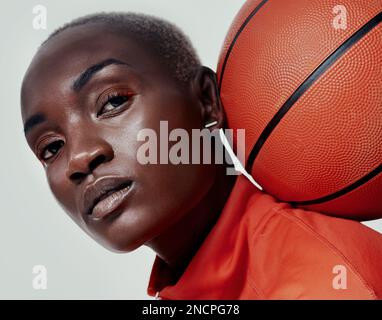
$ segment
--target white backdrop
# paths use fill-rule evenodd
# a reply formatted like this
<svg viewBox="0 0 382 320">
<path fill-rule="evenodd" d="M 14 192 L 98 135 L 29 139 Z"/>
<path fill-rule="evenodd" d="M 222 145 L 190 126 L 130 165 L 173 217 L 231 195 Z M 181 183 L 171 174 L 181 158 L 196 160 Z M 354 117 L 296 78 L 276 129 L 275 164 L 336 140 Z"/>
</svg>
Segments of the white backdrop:
<svg viewBox="0 0 382 320">
<path fill-rule="evenodd" d="M 153 14 L 171 21 L 180 26 L 191 39 L 204 64 L 215 70 L 219 52 L 226 32 L 235 14 L 245 0 L 194 0 L 190 1 L 168 0 L 120 0 L 76 1 L 72 0 L 58 1 L 3 1 L 0 24 L 1 48 L 0 64 L 2 75 L 0 90 L 0 143 L 1 148 L 0 167 L 0 299 L 58 299 L 150 299 L 146 293 L 149 275 L 155 254 L 149 248 L 142 248 L 130 254 L 117 254 L 109 252 L 97 244 L 80 230 L 65 214 L 55 201 L 49 190 L 42 167 L 27 146 L 23 136 L 19 102 L 19 92 L 22 77 L 37 47 L 53 30 L 72 19 L 82 15 L 100 11 L 132 11 Z M 45 265 L 48 272 L 47 290 L 35 290 L 32 286 L 32 269 L 34 265 Z M 31 9 L 38 4 L 47 6 L 48 30 L 35 30 L 32 26 L 33 14 Z M 382 221 L 367 223 L 377 230 L 382 231 Z"/>
</svg>

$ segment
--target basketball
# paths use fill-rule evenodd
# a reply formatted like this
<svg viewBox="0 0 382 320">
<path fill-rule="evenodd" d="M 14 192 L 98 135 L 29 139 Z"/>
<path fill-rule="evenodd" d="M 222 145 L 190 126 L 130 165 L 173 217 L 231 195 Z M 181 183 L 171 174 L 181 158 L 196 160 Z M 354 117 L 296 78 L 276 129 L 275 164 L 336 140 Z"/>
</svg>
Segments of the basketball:
<svg viewBox="0 0 382 320">
<path fill-rule="evenodd" d="M 227 118 L 228 127 L 234 129 L 245 128 L 246 150 L 245 165 L 247 170 L 265 191 L 281 201 L 288 202 L 294 206 L 335 216 L 359 220 L 382 218 L 382 7 L 382 0 L 344 0 L 339 2 L 328 0 L 248 0 L 236 16 L 227 34 L 220 55 L 217 71 L 218 87 Z"/>
</svg>

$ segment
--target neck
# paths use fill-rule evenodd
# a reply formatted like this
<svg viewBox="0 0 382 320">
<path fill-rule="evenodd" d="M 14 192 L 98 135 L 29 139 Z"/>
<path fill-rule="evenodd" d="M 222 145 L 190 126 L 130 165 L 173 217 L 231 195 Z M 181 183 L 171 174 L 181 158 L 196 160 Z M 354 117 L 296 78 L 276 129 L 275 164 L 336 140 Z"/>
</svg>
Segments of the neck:
<svg viewBox="0 0 382 320">
<path fill-rule="evenodd" d="M 147 245 L 153 249 L 159 257 L 165 261 L 170 266 L 174 273 L 176 280 L 180 277 L 199 248 L 217 221 L 222 211 L 228 197 L 236 180 L 236 176 L 232 176 L 226 175 L 225 166 L 220 166 L 217 171 L 217 176 L 214 183 L 208 193 L 199 204 L 183 216 L 178 222 L 173 225 L 163 234 L 150 241 Z"/>
</svg>

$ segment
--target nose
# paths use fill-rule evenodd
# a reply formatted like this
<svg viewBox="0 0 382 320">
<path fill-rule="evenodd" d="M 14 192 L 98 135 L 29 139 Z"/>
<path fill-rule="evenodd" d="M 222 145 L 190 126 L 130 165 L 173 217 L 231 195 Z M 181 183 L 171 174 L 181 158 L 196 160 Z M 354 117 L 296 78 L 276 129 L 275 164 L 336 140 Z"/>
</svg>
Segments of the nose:
<svg viewBox="0 0 382 320">
<path fill-rule="evenodd" d="M 72 150 L 70 159 L 69 161 L 66 175 L 73 183 L 78 184 L 96 169 L 100 165 L 109 161 L 113 159 L 114 155 L 113 149 L 109 144 L 104 141 L 95 141 L 90 144 L 88 140 L 87 143 L 82 143 L 82 147 L 80 146 L 76 147 L 76 150 Z"/>
</svg>

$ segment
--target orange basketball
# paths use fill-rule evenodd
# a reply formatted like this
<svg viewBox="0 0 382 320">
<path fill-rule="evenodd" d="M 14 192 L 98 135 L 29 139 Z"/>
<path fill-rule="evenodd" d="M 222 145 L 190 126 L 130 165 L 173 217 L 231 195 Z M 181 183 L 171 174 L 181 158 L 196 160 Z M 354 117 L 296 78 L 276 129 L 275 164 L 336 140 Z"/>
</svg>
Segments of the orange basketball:
<svg viewBox="0 0 382 320">
<path fill-rule="evenodd" d="M 382 218 L 382 7 L 382 0 L 344 0 L 339 2 L 330 0 L 249 0 L 244 5 L 236 17 L 226 37 L 218 65 L 218 83 L 229 126 L 234 129 L 242 128 L 246 129 L 246 169 L 266 191 L 281 200 L 311 210 L 342 217 L 363 220 Z"/>
</svg>

